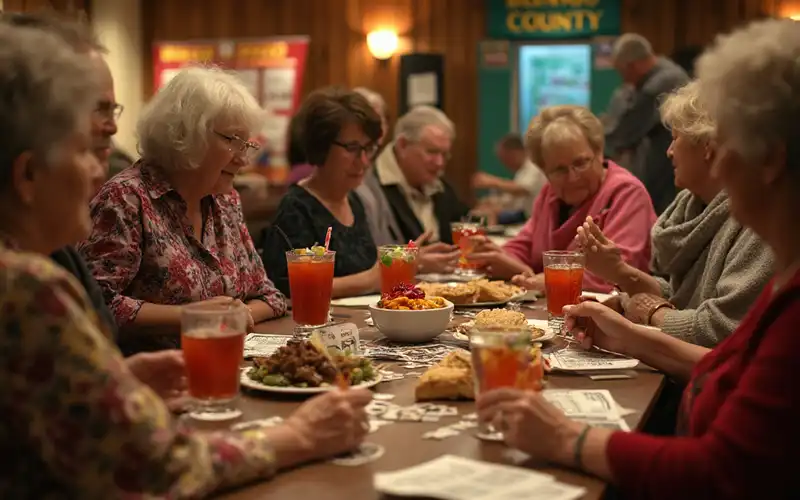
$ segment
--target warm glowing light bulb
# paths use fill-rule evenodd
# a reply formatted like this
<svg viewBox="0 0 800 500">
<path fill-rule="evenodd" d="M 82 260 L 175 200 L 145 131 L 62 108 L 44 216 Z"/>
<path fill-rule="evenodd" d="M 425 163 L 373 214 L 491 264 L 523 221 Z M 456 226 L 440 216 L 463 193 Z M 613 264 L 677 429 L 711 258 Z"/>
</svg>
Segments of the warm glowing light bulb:
<svg viewBox="0 0 800 500">
<path fill-rule="evenodd" d="M 370 52 L 376 59 L 384 60 L 392 57 L 397 49 L 398 45 L 398 37 L 395 32 L 388 30 L 380 30 L 371 32 L 367 36 L 367 45 Z"/>
</svg>

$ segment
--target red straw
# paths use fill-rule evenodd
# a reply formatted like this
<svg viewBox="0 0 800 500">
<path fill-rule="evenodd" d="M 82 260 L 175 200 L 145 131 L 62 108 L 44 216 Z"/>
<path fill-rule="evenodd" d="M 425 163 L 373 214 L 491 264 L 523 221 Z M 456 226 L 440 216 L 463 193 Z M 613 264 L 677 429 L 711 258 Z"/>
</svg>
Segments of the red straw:
<svg viewBox="0 0 800 500">
<path fill-rule="evenodd" d="M 332 232 L 332 228 L 330 225 L 327 230 L 324 245 L 325 250 L 328 251 Z"/>
</svg>

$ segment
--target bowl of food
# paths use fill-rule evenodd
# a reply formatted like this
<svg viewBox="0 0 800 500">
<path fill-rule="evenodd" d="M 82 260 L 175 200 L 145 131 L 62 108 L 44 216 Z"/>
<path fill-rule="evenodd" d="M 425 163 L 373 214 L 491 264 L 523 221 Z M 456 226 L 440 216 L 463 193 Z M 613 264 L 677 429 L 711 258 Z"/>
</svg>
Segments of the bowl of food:
<svg viewBox="0 0 800 500">
<path fill-rule="evenodd" d="M 418 343 L 430 341 L 445 331 L 449 325 L 454 307 L 453 303 L 440 297 L 426 295 L 423 291 L 412 285 L 401 284 L 393 288 L 391 292 L 384 294 L 379 302 L 368 307 L 375 327 L 390 340 L 408 343 Z"/>
</svg>

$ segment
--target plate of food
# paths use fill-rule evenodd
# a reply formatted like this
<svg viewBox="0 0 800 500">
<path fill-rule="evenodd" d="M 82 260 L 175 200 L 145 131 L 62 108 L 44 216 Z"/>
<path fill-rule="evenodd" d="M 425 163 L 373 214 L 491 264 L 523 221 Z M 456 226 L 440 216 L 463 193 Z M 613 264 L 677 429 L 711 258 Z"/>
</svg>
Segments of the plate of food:
<svg viewBox="0 0 800 500">
<path fill-rule="evenodd" d="M 441 297 L 452 303 L 457 307 L 488 307 L 502 305 L 515 300 L 521 300 L 525 297 L 527 292 L 519 287 L 500 280 L 492 281 L 485 279 L 477 279 L 464 283 L 453 282 L 447 283 L 438 283 L 422 282 L 416 285 L 428 295 Z"/>
<path fill-rule="evenodd" d="M 469 341 L 469 330 L 474 327 L 495 328 L 524 327 L 530 330 L 531 334 L 531 340 L 535 342 L 543 342 L 551 340 L 557 336 L 548 326 L 546 320 L 541 320 L 527 319 L 523 313 L 516 311 L 512 311 L 505 309 L 492 309 L 488 310 L 480 311 L 472 321 L 468 321 L 459 325 L 453 333 L 453 337 L 458 340 L 465 341 Z"/>
<path fill-rule="evenodd" d="M 268 392 L 292 394 L 313 394 L 325 392 L 336 387 L 337 367 L 352 387 L 372 387 L 381 382 L 381 376 L 368 359 L 353 355 L 348 352 L 332 352 L 329 358 L 308 340 L 292 339 L 273 354 L 267 357 L 256 357 L 252 359 L 252 366 L 243 368 L 241 376 L 241 385 L 246 388 Z"/>
</svg>

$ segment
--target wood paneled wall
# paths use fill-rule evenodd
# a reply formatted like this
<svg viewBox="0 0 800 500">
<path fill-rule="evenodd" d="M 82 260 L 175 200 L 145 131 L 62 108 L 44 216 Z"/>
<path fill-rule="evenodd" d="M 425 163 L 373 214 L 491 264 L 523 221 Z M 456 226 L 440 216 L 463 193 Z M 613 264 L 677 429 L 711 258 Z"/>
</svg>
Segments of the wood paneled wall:
<svg viewBox="0 0 800 500">
<path fill-rule="evenodd" d="M 3 7 L 3 10 L 15 12 L 36 12 L 44 10 L 53 10 L 65 13 L 75 13 L 84 12 L 88 9 L 89 0 L 4 0 L 0 3 Z"/>
<path fill-rule="evenodd" d="M 445 54 L 445 111 L 456 124 L 458 137 L 448 175 L 462 194 L 469 195 L 469 176 L 477 169 L 477 42 L 485 37 L 485 12 L 483 0 L 209 0 L 142 0 L 146 67 L 144 78 L 148 96 L 152 92 L 151 45 L 153 41 L 227 37 L 251 37 L 302 34 L 310 35 L 311 42 L 303 93 L 326 85 L 367 86 L 381 93 L 386 98 L 391 115 L 396 116 L 398 87 L 398 58 L 383 63 L 373 59 L 366 48 L 365 34 L 379 28 L 394 28 L 401 37 L 401 49 L 405 51 L 434 52 Z M 646 0 L 623 0 L 623 30 L 640 33 L 650 39 L 657 51 L 668 54 L 682 47 L 707 44 L 716 35 L 756 17 L 777 14 L 788 0 Z"/>
</svg>

